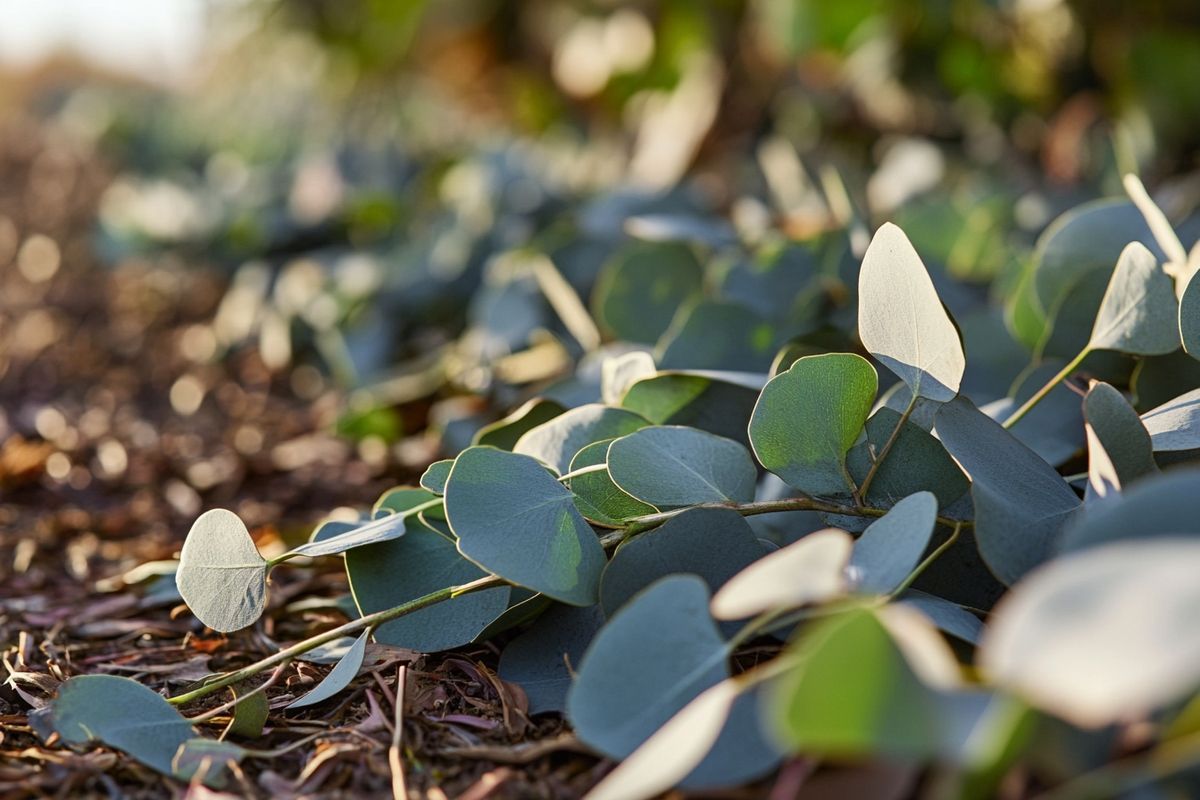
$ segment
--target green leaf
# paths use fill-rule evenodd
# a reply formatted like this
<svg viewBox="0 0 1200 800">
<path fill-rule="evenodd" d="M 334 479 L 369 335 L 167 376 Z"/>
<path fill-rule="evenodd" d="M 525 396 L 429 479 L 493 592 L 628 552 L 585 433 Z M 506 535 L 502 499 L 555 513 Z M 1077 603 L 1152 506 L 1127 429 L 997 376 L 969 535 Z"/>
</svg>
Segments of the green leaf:
<svg viewBox="0 0 1200 800">
<path fill-rule="evenodd" d="M 864 501 L 875 506 L 888 507 L 917 492 L 928 491 L 935 495 L 938 507 L 947 507 L 969 490 L 969 481 L 936 438 L 910 420 L 905 421 L 871 483 Z M 855 444 L 847 455 L 847 466 L 854 481 L 861 486 L 875 460 L 883 450 L 901 418 L 901 414 L 889 408 L 880 408 L 865 422 L 866 437 Z"/>
<path fill-rule="evenodd" d="M 342 691 L 356 676 L 363 663 L 367 643 L 370 637 L 370 630 L 364 630 L 357 638 L 354 643 L 324 678 L 312 689 L 286 706 L 287 710 L 296 709 L 314 705 L 332 697 Z"/>
<path fill-rule="evenodd" d="M 1069 552 L 1121 540 L 1147 539 L 1165 535 L 1200 535 L 1200 482 L 1200 469 L 1193 467 L 1180 467 L 1139 481 L 1136 485 L 1105 502 L 1090 504 L 1075 518 L 1063 533 L 1061 550 Z"/>
<path fill-rule="evenodd" d="M 1061 532 L 1079 506 L 1079 500 L 1059 474 L 1000 425 L 986 416 L 961 396 L 941 407 L 936 419 L 936 431 L 943 444 L 971 478 L 971 494 L 975 511 L 974 535 L 981 555 L 989 568 L 999 580 L 1010 585 L 1035 566 L 1050 557 L 1056 549 Z"/>
<path fill-rule="evenodd" d="M 1083 727 L 1140 719 L 1200 686 L 1200 626 L 1195 625 L 1195 609 L 1200 606 L 1200 540 L 1164 538 L 1111 544 L 1054 560 L 1017 585 L 993 615 L 980 648 L 980 665 L 993 682 L 1019 693 L 1036 705 Z"/>
<path fill-rule="evenodd" d="M 422 503 L 436 499 L 436 495 L 427 489 L 404 486 L 390 489 L 380 496 L 373 507 L 372 514 L 373 518 L 382 518 L 392 514 L 397 514 L 405 512 Z"/>
<path fill-rule="evenodd" d="M 925 758 L 938 753 L 942 744 L 937 702 L 932 691 L 921 682 L 881 620 L 871 611 L 858 609 L 815 624 L 787 652 L 798 661 L 796 666 L 771 683 L 763 696 L 764 712 L 781 741 L 792 750 L 816 756 L 845 757 L 880 755 L 902 758 Z"/>
<path fill-rule="evenodd" d="M 795 488 L 813 495 L 845 495 L 851 488 L 845 464 L 846 455 L 866 423 L 877 389 L 877 375 L 870 363 L 857 355 L 836 353 L 800 358 L 786 371 L 771 379 L 764 388 L 754 410 L 749 427 L 750 442 L 760 463 Z"/>
<path fill-rule="evenodd" d="M 711 609 L 713 616 L 723 620 L 741 619 L 772 610 L 787 610 L 809 604 L 822 602 L 844 594 L 848 588 L 845 572 L 851 555 L 854 540 L 844 531 L 831 528 L 809 534 L 796 542 L 763 557 L 739 572 L 725 583 L 713 598 Z"/>
<path fill-rule="evenodd" d="M 634 432 L 648 424 L 644 418 L 630 411 L 596 404 L 588 404 L 571 410 L 525 433 L 516 443 L 513 452 L 536 458 L 563 473 L 568 471 L 571 460 L 583 447 L 598 441 L 615 438 Z"/>
<path fill-rule="evenodd" d="M 931 492 L 919 492 L 901 500 L 886 515 L 870 524 L 855 543 L 848 570 L 855 589 L 862 593 L 885 594 L 893 592 L 908 576 L 920 561 L 928 545 L 936 523 L 938 502 Z"/>
<path fill-rule="evenodd" d="M 636 499 L 619 488 L 613 481 L 607 469 L 578 475 L 570 479 L 570 488 L 576 499 L 576 505 L 585 518 L 604 524 L 618 525 L 624 520 L 656 512 L 655 508 Z M 591 466 L 598 466 L 606 463 L 608 449 L 613 440 L 604 440 L 586 446 L 577 453 L 570 465 L 571 472 Z"/>
<path fill-rule="evenodd" d="M 766 371 L 769 367 L 779 343 L 775 326 L 741 304 L 714 300 L 702 300 L 681 310 L 657 347 L 659 366 L 663 369 Z"/>
<path fill-rule="evenodd" d="M 689 425 L 748 445 L 747 426 L 761 390 L 766 381 L 766 376 L 747 373 L 666 371 L 638 381 L 628 388 L 621 401 L 622 406 L 659 425 Z"/>
<path fill-rule="evenodd" d="M 53 727 L 67 744 L 78 745 L 97 742 L 126 753 L 138 761 L 165 775 L 174 776 L 173 761 L 178 750 L 196 735 L 195 729 L 178 711 L 161 696 L 137 682 L 127 678 L 105 675 L 84 675 L 68 679 L 59 687 L 57 695 L 50 703 Z M 222 781 L 215 772 L 207 782 L 216 786 Z"/>
<path fill-rule="evenodd" d="M 660 579 L 625 605 L 595 637 L 579 666 L 575 682 L 568 695 L 568 716 L 581 740 L 613 758 L 625 758 L 703 691 L 729 677 L 728 648 L 707 612 L 709 597 L 704 583 L 696 576 L 680 575 Z M 769 771 L 778 761 L 778 753 L 760 738 L 752 707 L 734 730 L 726 729 L 712 751 L 713 767 L 708 758 L 682 782 L 692 788 L 735 784 Z M 735 748 L 735 759 L 724 760 L 722 754 Z"/>
<path fill-rule="evenodd" d="M 1084 405 L 1089 456 L 1088 475 L 1088 496 L 1104 497 L 1116 492 L 1139 478 L 1157 472 L 1150 436 L 1136 413 L 1120 392 L 1107 383 L 1095 382 L 1085 396 Z"/>
<path fill-rule="evenodd" d="M 436 495 L 443 495 L 445 484 L 453 464 L 453 459 L 442 459 L 431 464 L 422 475 L 419 482 L 421 487 Z"/>
<path fill-rule="evenodd" d="M 965 359 L 958 333 L 943 306 L 920 258 L 904 233 L 895 224 L 885 223 L 875 234 L 865 254 L 859 276 L 859 335 L 864 347 L 907 384 L 914 395 L 936 401 L 949 401 L 957 394 L 965 367 Z"/>
<path fill-rule="evenodd" d="M 619 406 L 624 395 L 635 382 L 655 375 L 658 371 L 651 353 L 640 350 L 635 350 L 623 354 L 607 358 L 601 363 L 601 398 L 606 405 Z"/>
<path fill-rule="evenodd" d="M 269 715 L 269 706 L 266 692 L 255 692 L 248 682 L 231 687 L 232 692 L 239 700 L 233 709 L 232 716 L 223 736 L 233 735 L 248 738 L 257 738 L 261 736 Z"/>
<path fill-rule="evenodd" d="M 475 435 L 473 445 L 490 446 L 505 450 L 512 450 L 521 436 L 528 431 L 558 416 L 566 411 L 565 407 L 557 402 L 543 398 L 534 398 L 504 418 L 481 428 Z"/>
<path fill-rule="evenodd" d="M 592 306 L 595 319 L 615 338 L 630 342 L 654 344 L 669 326 L 678 308 L 702 289 L 703 275 L 701 265 L 689 247 L 677 244 L 643 244 L 625 248 L 604 266 L 597 280 Z"/>
<path fill-rule="evenodd" d="M 1150 436 L 1154 452 L 1168 452 L 1200 449 L 1200 389 L 1196 389 L 1177 397 L 1143 414 L 1140 418 Z"/>
<path fill-rule="evenodd" d="M 1104 349 L 1139 355 L 1163 355 L 1180 347 L 1180 332 L 1177 321 L 1179 313 L 1172 280 L 1161 268 L 1154 254 L 1139 242 L 1132 242 L 1122 251 L 1106 290 L 1087 345 L 1088 349 Z"/>
<path fill-rule="evenodd" d="M 448 521 L 458 540 L 459 551 L 480 567 L 504 579 L 572 605 L 590 605 L 597 601 L 599 580 L 606 558 L 597 536 L 574 506 L 573 496 L 533 458 L 485 447 L 473 447 L 462 452 L 457 458 L 446 486 L 445 504 Z"/>
<path fill-rule="evenodd" d="M 1179 301 L 1178 325 L 1183 347 L 1186 352 L 1194 358 L 1200 359 L 1200 271 L 1196 271 L 1190 278 Z"/>
<path fill-rule="evenodd" d="M 710 590 L 715 591 L 741 570 L 765 555 L 766 549 L 740 514 L 730 509 L 695 508 L 686 510 L 659 526 L 624 543 L 616 552 L 603 573 L 600 590 L 600 601 L 605 613 L 611 616 L 639 592 L 659 579 L 668 575 L 688 573 L 699 576 Z"/>
<path fill-rule="evenodd" d="M 192 526 L 181 550 L 179 567 L 176 576 L 176 584 L 182 598 L 200 621 L 218 632 L 230 632 L 250 626 L 261 616 L 265 606 L 268 563 L 263 559 L 240 518 L 230 510 L 213 509 L 201 515 Z"/>
<path fill-rule="evenodd" d="M 739 443 L 693 428 L 681 426 L 646 427 L 612 442 L 607 453 L 608 472 L 617 486 L 637 499 L 663 510 L 705 503 L 748 502 L 754 499 L 757 477 L 757 468 L 748 451 Z"/>
<path fill-rule="evenodd" d="M 511 641 L 504 649 L 497 668 L 500 677 L 521 686 L 527 695 L 530 713 L 565 710 L 568 691 L 572 683 L 574 671 L 580 662 L 586 649 L 604 622 L 604 615 L 599 606 L 579 607 L 556 604 L 540 616 L 529 629 Z"/>
<path fill-rule="evenodd" d="M 415 527 L 401 539 L 350 551 L 346 556 L 346 570 L 354 600 L 361 614 L 365 615 L 397 606 L 427 594 L 484 577 L 487 573 L 461 555 L 451 540 L 421 525 Z M 508 591 L 504 586 L 452 598 L 382 624 L 373 631 L 377 642 L 427 653 L 441 651 L 468 644 L 507 607 Z"/>
</svg>

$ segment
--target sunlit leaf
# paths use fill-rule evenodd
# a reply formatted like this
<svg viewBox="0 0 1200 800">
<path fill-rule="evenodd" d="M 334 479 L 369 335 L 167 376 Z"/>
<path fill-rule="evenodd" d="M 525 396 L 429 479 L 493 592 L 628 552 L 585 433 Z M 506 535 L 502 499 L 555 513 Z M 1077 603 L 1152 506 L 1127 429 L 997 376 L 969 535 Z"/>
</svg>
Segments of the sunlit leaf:
<svg viewBox="0 0 1200 800">
<path fill-rule="evenodd" d="M 793 608 L 830 599 L 845 593 L 849 585 L 845 573 L 854 542 L 846 531 L 827 529 L 806 536 L 794 543 L 767 555 L 744 569 L 725 583 L 713 598 L 711 611 L 716 618 L 728 620 L 744 618 L 771 610 Z"/>
<path fill-rule="evenodd" d="M 859 334 L 865 348 L 907 384 L 915 395 L 938 401 L 949 401 L 957 394 L 965 367 L 965 359 L 958 333 L 944 308 L 919 256 L 901 229 L 886 222 L 876 233 L 864 257 L 859 277 Z"/>
<path fill-rule="evenodd" d="M 521 436 L 528 431 L 562 414 L 567 409 L 558 402 L 542 398 L 536 398 L 527 402 L 504 418 L 481 428 L 475 435 L 472 444 L 490 446 L 505 450 L 512 450 Z"/>
<path fill-rule="evenodd" d="M 1161 268 L 1155 255 L 1142 244 L 1134 242 L 1126 246 L 1119 257 L 1097 315 L 1088 344 L 1089 349 L 1105 349 L 1140 355 L 1153 355 L 1169 353 L 1179 347 L 1178 307 L 1172 281 Z"/>
<path fill-rule="evenodd" d="M 1195 623 L 1195 610 L 1200 604 L 1200 540 L 1168 538 L 1112 544 L 1057 559 L 1027 576 L 995 610 L 980 649 L 980 665 L 992 680 L 1021 694 L 1034 704 L 1079 725 L 1094 726 L 1140 718 L 1200 686 L 1200 628 Z"/>
<path fill-rule="evenodd" d="M 473 447 L 462 452 L 457 458 L 446 485 L 445 505 L 448 521 L 458 539 L 458 551 L 484 569 L 517 584 L 573 605 L 591 605 L 597 600 L 600 573 L 607 559 L 596 535 L 574 506 L 573 496 L 533 458 L 486 447 Z"/>
<path fill-rule="evenodd" d="M 655 512 L 656 508 L 633 497 L 614 483 L 609 473 L 607 469 L 580 474 L 570 479 L 570 488 L 575 497 L 577 506 L 585 518 L 601 523 L 617 525 L 623 520 Z M 606 465 L 608 449 L 613 440 L 604 440 L 586 446 L 578 452 L 568 468 L 573 472 L 591 466 Z"/>
<path fill-rule="evenodd" d="M 213 509 L 201 515 L 194 523 L 182 547 L 176 581 L 180 594 L 197 618 L 210 628 L 222 632 L 231 632 L 251 625 L 260 617 L 265 606 L 267 563 L 260 554 L 244 524 L 236 514 L 224 509 Z"/>
<path fill-rule="evenodd" d="M 877 376 L 874 369 L 864 358 L 850 354 L 828 354 L 801 358 L 765 386 L 754 410 L 749 429 L 751 444 L 760 463 L 792 486 L 808 493 L 829 495 L 846 494 L 851 489 L 845 463 L 846 455 L 866 423 L 877 389 Z"/>
<path fill-rule="evenodd" d="M 1200 389 L 1195 389 L 1171 400 L 1143 414 L 1141 420 L 1150 436 L 1154 452 L 1186 451 L 1200 449 Z"/>
<path fill-rule="evenodd" d="M 513 449 L 515 453 L 534 457 L 563 473 L 567 472 L 572 458 L 584 447 L 595 442 L 626 435 L 647 425 L 647 421 L 635 413 L 622 409 L 595 404 L 588 404 L 571 410 L 548 421 L 530 430 L 520 437 Z"/>
<path fill-rule="evenodd" d="M 421 487 L 437 495 L 443 494 L 446 480 L 453 465 L 453 459 L 442 459 L 431 464 L 422 475 L 419 482 Z"/>
<path fill-rule="evenodd" d="M 747 427 L 760 392 L 767 379 L 765 374 L 700 371 L 672 371 L 639 380 L 629 387 L 621 401 L 622 406 L 639 414 L 654 424 L 665 425 L 686 425 L 748 444 Z"/>
</svg>

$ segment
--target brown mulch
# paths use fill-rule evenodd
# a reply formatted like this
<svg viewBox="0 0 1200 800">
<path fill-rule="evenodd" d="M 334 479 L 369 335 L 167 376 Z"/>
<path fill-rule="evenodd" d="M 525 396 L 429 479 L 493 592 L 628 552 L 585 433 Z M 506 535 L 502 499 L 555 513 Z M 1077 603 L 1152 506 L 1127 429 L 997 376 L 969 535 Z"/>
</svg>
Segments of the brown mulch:
<svg viewBox="0 0 1200 800">
<path fill-rule="evenodd" d="M 219 270 L 162 256 L 109 265 L 98 263 L 96 213 L 109 172 L 88 146 L 30 120 L 17 120 L 0 129 L 0 654 L 8 682 L 0 686 L 0 796 L 205 796 L 203 791 L 160 776 L 119 753 L 99 748 L 76 751 L 46 745 L 31 732 L 25 717 L 72 674 L 106 673 L 130 676 L 159 691 L 175 692 L 206 673 L 240 666 L 291 642 L 345 621 L 339 610 L 317 604 L 288 608 L 299 599 L 345 595 L 345 580 L 336 564 L 282 568 L 274 572 L 270 612 L 256 628 L 224 637 L 207 630 L 170 593 L 170 583 L 121 578 L 139 564 L 174 558 L 191 521 L 204 509 L 222 506 L 241 514 L 264 551 L 302 540 L 316 521 L 338 506 L 366 507 L 387 487 L 414 480 L 419 464 L 404 463 L 397 449 L 357 448 L 331 433 L 341 398 L 310 368 L 272 375 L 250 347 L 214 359 L 209 325 L 226 283 Z M 391 796 L 393 776 L 389 766 L 398 665 L 408 663 L 403 758 L 410 797 L 576 797 L 599 778 L 608 765 L 584 754 L 557 718 L 528 718 L 520 691 L 494 677 L 495 648 L 482 647 L 430 658 L 381 647 L 349 691 L 314 708 L 284 715 L 277 708 L 321 677 L 329 667 L 293 663 L 269 691 L 273 710 L 263 737 L 238 743 L 269 751 L 316 736 L 281 756 L 246 759 L 229 790 L 236 796 Z M 230 720 L 220 716 L 201 725 L 205 735 L 218 736 Z"/>
</svg>

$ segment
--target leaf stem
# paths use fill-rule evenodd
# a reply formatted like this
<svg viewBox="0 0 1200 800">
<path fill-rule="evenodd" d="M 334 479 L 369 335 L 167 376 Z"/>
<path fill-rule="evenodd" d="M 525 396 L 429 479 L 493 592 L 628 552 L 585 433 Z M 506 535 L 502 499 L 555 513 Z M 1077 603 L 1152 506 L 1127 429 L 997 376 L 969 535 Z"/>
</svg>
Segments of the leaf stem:
<svg viewBox="0 0 1200 800">
<path fill-rule="evenodd" d="M 1086 347 L 1058 373 L 1003 422 L 1004 429 L 1010 429 L 1018 422 L 1056 387 L 1076 369 L 1091 352 L 1090 347 Z"/>
<path fill-rule="evenodd" d="M 361 532 L 364 528 L 373 527 L 383 528 L 395 523 L 394 517 L 398 516 L 402 519 L 407 519 L 442 504 L 444 500 L 441 496 L 407 509 L 376 519 L 370 520 L 338 536 Z M 267 560 L 268 567 L 272 567 L 296 557 L 305 555 L 301 550 L 305 545 L 300 546 Z"/>
<path fill-rule="evenodd" d="M 862 505 L 846 505 L 829 502 L 809 497 L 800 497 L 779 500 L 738 503 L 711 502 L 635 517 L 626 520 L 622 530 L 626 536 L 649 530 L 688 510 L 698 508 L 730 509 L 744 516 L 793 511 L 817 511 L 830 514 L 863 517 L 880 517 L 885 515 L 888 509 Z M 970 521 L 938 516 L 937 523 L 950 528 L 960 525 L 967 526 L 971 525 Z"/>
<path fill-rule="evenodd" d="M 489 575 L 468 583 L 445 588 L 422 596 L 403 604 L 367 615 L 301 641 L 276 653 L 192 690 L 168 699 L 170 703 L 178 705 L 203 697 L 217 690 L 239 682 L 296 657 L 320 645 L 365 629 L 372 629 L 382 623 L 414 612 L 443 601 L 482 590 L 510 585 L 499 577 Z"/>
<path fill-rule="evenodd" d="M 891 592 L 890 597 L 894 598 L 906 591 L 927 568 L 953 546 L 958 540 L 962 527 L 962 522 L 955 525 L 951 535 L 914 568 L 912 572 Z"/>
<path fill-rule="evenodd" d="M 877 457 L 873 459 L 872 464 L 859 487 L 859 491 L 864 499 L 868 495 L 868 491 L 880 467 L 895 443 L 914 410 L 919 396 L 910 392 L 911 396 L 910 400 L 900 417 L 895 427 Z"/>
</svg>

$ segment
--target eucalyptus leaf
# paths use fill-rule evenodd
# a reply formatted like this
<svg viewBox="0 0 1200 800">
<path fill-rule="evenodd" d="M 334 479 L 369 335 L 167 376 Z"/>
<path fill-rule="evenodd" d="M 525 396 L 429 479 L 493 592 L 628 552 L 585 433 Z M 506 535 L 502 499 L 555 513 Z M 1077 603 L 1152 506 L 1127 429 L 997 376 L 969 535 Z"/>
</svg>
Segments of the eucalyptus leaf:
<svg viewBox="0 0 1200 800">
<path fill-rule="evenodd" d="M 512 450 L 521 436 L 528 431 L 564 413 L 567 409 L 558 402 L 543 398 L 533 398 L 504 418 L 481 428 L 476 432 L 472 443 L 476 445 L 490 446 L 505 450 Z"/>
<path fill-rule="evenodd" d="M 580 607 L 556 604 L 544 612 L 529 629 L 511 641 L 503 650 L 498 666 L 498 673 L 503 679 L 520 685 L 527 695 L 531 714 L 565 710 L 567 694 L 573 679 L 573 674 L 595 634 L 603 625 L 605 618 L 599 606 Z"/>
<path fill-rule="evenodd" d="M 1178 323 L 1183 349 L 1194 358 L 1200 359 L 1200 277 L 1200 270 L 1192 274 L 1179 300 L 1179 308 Z"/>
<path fill-rule="evenodd" d="M 978 410 L 965 398 L 959 397 L 941 408 L 936 419 L 936 432 L 946 448 L 971 478 L 971 494 L 975 511 L 974 537 L 985 562 L 998 579 L 1010 585 L 1055 552 L 1062 530 L 1080 505 L 1079 500 L 1058 473 L 1001 426 Z"/>
<path fill-rule="evenodd" d="M 877 392 L 877 376 L 873 367 L 863 358 L 850 354 L 827 354 L 803 357 L 767 383 L 755 407 L 749 426 L 751 444 L 760 463 L 792 486 L 810 494 L 825 495 L 846 494 L 851 488 L 845 463 L 846 455 L 862 430 Z"/>
<path fill-rule="evenodd" d="M 1200 686 L 1200 628 L 1195 623 L 1195 610 L 1200 604 L 1200 540 L 1168 538 L 1110 544 L 1056 560 L 1031 573 L 995 611 L 980 648 L 980 665 L 991 680 L 1018 693 L 1036 705 L 1078 725 L 1091 727 L 1141 718 Z"/>
<path fill-rule="evenodd" d="M 849 587 L 846 576 L 846 568 L 851 556 L 853 541 L 846 532 L 832 528 L 809 534 L 798 541 L 763 557 L 739 572 L 725 583 L 712 599 L 712 615 L 721 620 L 739 619 L 774 610 L 786 610 L 835 598 L 845 593 Z"/>
<path fill-rule="evenodd" d="M 881 408 L 873 413 L 865 425 L 866 436 L 852 447 L 847 456 L 847 466 L 852 478 L 861 486 L 872 466 L 877 462 L 894 433 L 899 429 L 885 458 L 880 462 L 864 499 L 870 505 L 888 507 L 915 493 L 925 491 L 932 492 L 939 507 L 947 507 L 969 490 L 969 481 L 938 440 L 911 420 L 901 424 L 901 413 L 888 408 Z"/>
<path fill-rule="evenodd" d="M 700 577 L 711 591 L 716 591 L 741 570 L 766 555 L 767 551 L 741 515 L 731 509 L 693 508 L 684 511 L 661 525 L 626 542 L 619 547 L 603 573 L 600 590 L 601 605 L 607 615 L 611 616 L 643 589 L 663 577 L 676 574 L 692 574 Z"/>
<path fill-rule="evenodd" d="M 729 677 L 728 648 L 707 612 L 709 597 L 705 584 L 696 576 L 678 575 L 661 579 L 637 595 L 602 628 L 586 652 L 568 696 L 568 717 L 582 741 L 615 758 L 625 758 L 703 691 Z M 713 768 L 708 757 L 681 782 L 690 789 L 734 784 L 770 770 L 779 760 L 778 752 L 756 734 L 757 725 L 744 725 L 746 719 L 754 719 L 753 708 L 734 731 L 727 728 L 711 753 Z M 731 762 L 720 758 L 735 743 L 742 749 Z"/>
<path fill-rule="evenodd" d="M 855 542 L 849 562 L 848 572 L 856 590 L 864 593 L 887 594 L 898 588 L 920 561 L 928 545 L 936 523 L 938 506 L 936 497 L 931 492 L 921 492 L 906 497 L 889 510 L 886 515 L 872 523 Z"/>
<path fill-rule="evenodd" d="M 1090 389 L 1084 400 L 1084 410 L 1089 447 L 1088 482 L 1088 496 L 1107 497 L 1140 478 L 1157 472 L 1150 436 L 1135 411 L 1118 391 L 1107 383 L 1097 382 Z"/>
<path fill-rule="evenodd" d="M 404 514 L 397 513 L 366 522 L 336 535 L 311 541 L 289 551 L 277 560 L 298 556 L 317 557 L 341 554 L 353 549 L 396 539 L 402 537 L 406 531 L 406 519 Z"/>
<path fill-rule="evenodd" d="M 203 769 L 206 783 L 210 782 L 206 777 L 211 774 L 215 776 L 217 785 L 224 782 L 224 773 L 229 765 L 239 763 L 248 752 L 232 742 L 196 737 L 185 742 L 180 746 L 172 760 L 172 772 L 175 777 L 190 782 Z"/>
<path fill-rule="evenodd" d="M 965 359 L 957 330 L 945 310 L 918 254 L 900 228 L 886 222 L 875 234 L 865 254 L 859 276 L 859 334 L 865 348 L 907 384 L 914 395 L 942 402 L 951 400 L 958 392 L 965 367 Z"/>
<path fill-rule="evenodd" d="M 531 456 L 551 466 L 561 473 L 567 472 L 572 458 L 584 447 L 595 442 L 625 435 L 646 426 L 648 422 L 639 415 L 627 410 L 595 404 L 588 404 L 571 410 L 528 431 L 520 437 L 513 449 L 514 453 Z"/>
<path fill-rule="evenodd" d="M 858 609 L 814 624 L 788 649 L 797 664 L 770 684 L 763 697 L 763 709 L 777 736 L 790 749 L 820 756 L 843 757 L 882 754 L 897 758 L 928 758 L 942 750 L 937 696 L 920 681 L 886 627 L 872 611 Z"/>
<path fill-rule="evenodd" d="M 961 606 L 946 599 L 917 590 L 909 589 L 901 595 L 900 604 L 915 609 L 926 617 L 942 631 L 971 644 L 977 645 L 980 641 L 983 625 L 979 618 Z"/>
<path fill-rule="evenodd" d="M 269 706 L 266 692 L 256 692 L 249 684 L 242 684 L 230 688 L 238 701 L 233 709 L 232 716 L 223 736 L 233 735 L 249 738 L 257 738 L 261 736 L 269 715 Z"/>
<path fill-rule="evenodd" d="M 1141 480 L 1134 486 L 1108 501 L 1086 506 L 1064 531 L 1060 547 L 1065 553 L 1115 541 L 1146 539 L 1167 535 L 1184 536 L 1200 536 L 1200 469 L 1193 467 L 1179 467 Z"/>
<path fill-rule="evenodd" d="M 1140 417 L 1150 437 L 1154 452 L 1186 451 L 1200 449 L 1200 389 L 1195 389 L 1146 412 Z"/>
<path fill-rule="evenodd" d="M 655 424 L 664 425 L 686 425 L 748 444 L 747 425 L 767 376 L 739 373 L 696 371 L 665 371 L 633 383 L 625 392 L 620 404 Z"/>
<path fill-rule="evenodd" d="M 1139 355 L 1162 355 L 1177 349 L 1180 345 L 1179 314 L 1173 283 L 1160 266 L 1157 257 L 1141 243 L 1131 242 L 1120 254 L 1097 315 L 1087 347 L 1091 349 L 1104 349 Z"/>
<path fill-rule="evenodd" d="M 607 452 L 608 471 L 614 483 L 621 489 L 637 499 L 661 509 L 675 508 L 709 502 L 748 502 L 754 499 L 758 470 L 748 451 L 739 443 L 693 428 L 681 426 L 647 427 L 613 441 Z"/>
<path fill-rule="evenodd" d="M 701 290 L 703 273 L 700 263 L 689 247 L 681 244 L 639 244 L 625 248 L 605 265 L 597 281 L 592 304 L 593 313 L 601 326 L 618 338 L 630 342 L 654 344 L 670 324 L 678 307 Z"/>
<path fill-rule="evenodd" d="M 354 643 L 324 678 L 312 689 L 286 706 L 288 710 L 301 708 L 317 704 L 332 697 L 342 691 L 356 676 L 363 663 L 367 643 L 370 637 L 370 630 L 364 630 L 357 638 Z"/>
<path fill-rule="evenodd" d="M 53 728 L 66 743 L 76 745 L 97 742 L 122 751 L 164 775 L 174 775 L 173 762 L 178 749 L 197 735 L 195 729 L 178 711 L 161 696 L 137 682 L 127 678 L 108 675 L 82 675 L 65 680 L 50 704 Z M 216 786 L 222 782 L 215 771 L 206 782 Z"/>
<path fill-rule="evenodd" d="M 251 625 L 261 616 L 265 606 L 268 563 L 263 559 L 240 518 L 232 512 L 224 509 L 213 509 L 201 515 L 193 524 L 181 549 L 180 562 L 175 578 L 181 597 L 200 621 L 218 632 L 231 632 Z"/>
<path fill-rule="evenodd" d="M 458 551 L 484 569 L 507 580 L 572 605 L 589 605 L 597 601 L 599 580 L 606 558 L 597 536 L 574 506 L 573 496 L 533 458 L 486 447 L 473 447 L 462 452 L 457 458 L 446 485 L 445 505 L 448 521 L 458 539 Z"/>
<path fill-rule="evenodd" d="M 575 497 L 576 505 L 585 518 L 599 523 L 617 525 L 630 518 L 650 514 L 656 511 L 654 507 L 635 498 L 624 491 L 613 482 L 608 469 L 579 474 L 570 479 L 570 488 Z M 570 472 L 605 464 L 609 447 L 613 440 L 604 440 L 586 446 L 577 453 L 570 465 Z"/>
<path fill-rule="evenodd" d="M 702 300 L 681 310 L 657 347 L 657 361 L 662 369 L 766 371 L 770 366 L 775 352 L 780 342 L 775 327 L 750 309 L 737 303 L 714 300 Z"/>
<path fill-rule="evenodd" d="M 605 359 L 601 367 L 601 398 L 606 405 L 619 406 L 625 394 L 634 383 L 645 378 L 654 376 L 658 371 L 651 353 L 639 350 L 636 350 Z"/>
<path fill-rule="evenodd" d="M 442 459 L 431 464 L 422 475 L 419 482 L 422 488 L 436 495 L 443 495 L 445 484 L 453 464 L 453 459 Z"/>
</svg>

